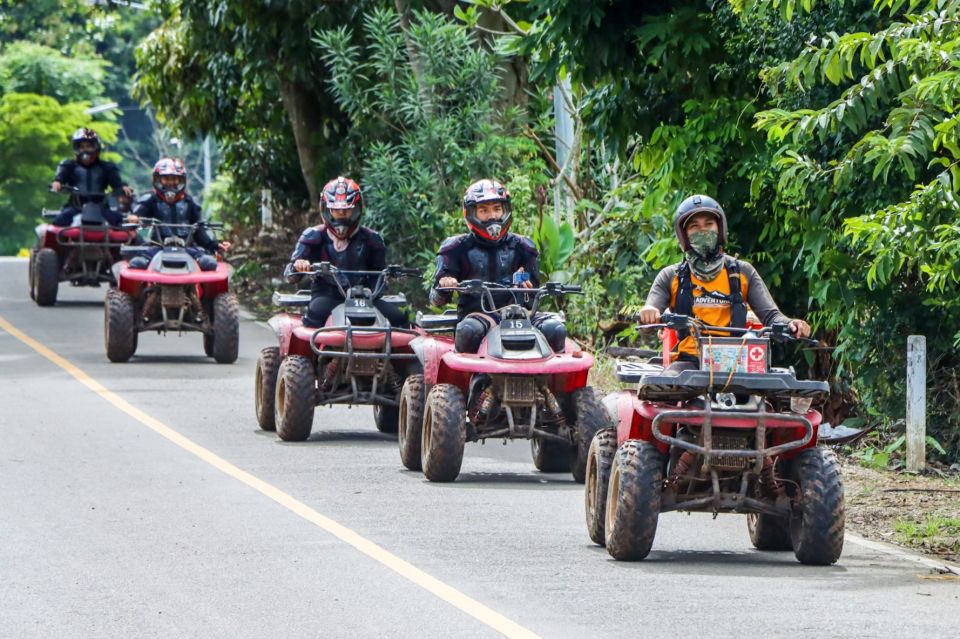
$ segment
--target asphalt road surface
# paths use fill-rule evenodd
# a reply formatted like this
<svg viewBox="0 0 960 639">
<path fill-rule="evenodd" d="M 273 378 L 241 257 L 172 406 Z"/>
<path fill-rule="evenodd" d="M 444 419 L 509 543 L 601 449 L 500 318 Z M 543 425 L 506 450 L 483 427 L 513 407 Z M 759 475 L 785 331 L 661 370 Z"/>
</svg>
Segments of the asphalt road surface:
<svg viewBox="0 0 960 639">
<path fill-rule="evenodd" d="M 370 408 L 318 408 L 310 441 L 291 445 L 257 429 L 253 408 L 253 372 L 258 349 L 273 343 L 272 333 L 256 321 L 242 322 L 240 360 L 222 366 L 203 356 L 200 335 L 141 335 L 138 353 L 128 364 L 109 364 L 103 349 L 103 289 L 61 288 L 60 301 L 53 308 L 38 308 L 27 298 L 26 261 L 0 259 L 0 637 L 607 637 L 960 637 L 960 580 L 939 578 L 921 561 L 848 538 L 840 563 L 827 568 L 801 566 L 791 553 L 758 552 L 749 543 L 744 516 L 663 515 L 651 556 L 640 563 L 617 563 L 588 539 L 583 519 L 583 488 L 564 475 L 535 472 L 525 443 L 468 445 L 461 478 L 453 484 L 431 484 L 401 467 L 395 440 L 376 432 Z"/>
</svg>

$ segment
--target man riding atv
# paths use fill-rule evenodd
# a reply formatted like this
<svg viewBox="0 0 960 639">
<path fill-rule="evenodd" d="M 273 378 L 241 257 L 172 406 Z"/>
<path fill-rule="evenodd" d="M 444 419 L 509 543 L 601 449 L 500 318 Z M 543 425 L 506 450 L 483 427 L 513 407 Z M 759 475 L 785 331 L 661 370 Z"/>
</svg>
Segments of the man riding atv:
<svg viewBox="0 0 960 639">
<path fill-rule="evenodd" d="M 231 245 L 228 241 L 218 242 L 210 237 L 202 226 L 196 228 L 195 232 L 188 226 L 202 223 L 202 213 L 200 207 L 186 191 L 187 177 L 184 164 L 177 158 L 162 158 L 155 164 L 152 175 L 153 192 L 139 199 L 132 215 L 127 220 L 132 223 L 151 219 L 162 223 L 151 230 L 158 245 L 140 253 L 128 262 L 132 269 L 146 269 L 154 256 L 162 249 L 162 245 L 168 237 L 177 236 L 187 240 L 193 232 L 192 242 L 195 246 L 186 247 L 187 252 L 196 259 L 202 271 L 214 271 L 217 267 L 217 259 L 211 254 L 228 251 Z"/>
<path fill-rule="evenodd" d="M 297 282 L 304 276 L 300 274 L 310 272 L 312 263 L 326 262 L 342 271 L 382 271 L 386 266 L 386 246 L 380 235 L 368 227 L 359 225 L 363 212 L 362 190 L 354 180 L 342 176 L 328 182 L 322 189 L 321 202 L 322 224 L 306 229 L 301 235 L 284 273 L 289 282 Z M 303 326 L 315 328 L 323 327 L 334 308 L 345 301 L 336 284 L 318 276 L 313 281 L 310 304 L 303 320 Z M 378 298 L 372 303 L 394 327 L 405 328 L 410 325 L 404 310 Z M 361 284 L 373 289 L 375 277 L 338 275 L 344 288 Z"/>
<path fill-rule="evenodd" d="M 71 226 L 75 216 L 79 214 L 85 203 L 92 202 L 101 203 L 104 199 L 104 195 L 92 195 L 105 192 L 108 186 L 115 191 L 121 191 L 123 199 L 131 197 L 135 191 L 122 180 L 117 165 L 111 162 L 100 160 L 101 142 L 95 131 L 87 128 L 80 128 L 73 135 L 72 144 L 76 159 L 65 159 L 58 165 L 55 177 L 50 187 L 52 191 L 59 192 L 65 185 L 81 192 L 72 197 L 53 221 L 53 226 L 64 227 Z M 113 226 L 119 226 L 123 221 L 120 213 L 104 205 L 103 214 L 106 221 Z"/>
<path fill-rule="evenodd" d="M 703 195 L 694 195 L 681 202 L 674 214 L 674 229 L 685 255 L 683 262 L 662 269 L 654 282 L 639 316 L 643 324 L 657 324 L 667 306 L 676 314 L 696 317 L 710 326 L 747 327 L 747 305 L 766 327 L 779 322 L 788 324 L 796 337 L 803 338 L 810 336 L 810 327 L 803 319 L 790 319 L 781 313 L 760 276 L 751 264 L 725 254 L 724 250 L 727 240 L 727 221 L 723 209 L 713 198 Z M 700 367 L 697 341 L 688 333 L 681 336 L 676 359 L 665 371 L 675 374 Z"/>
<path fill-rule="evenodd" d="M 459 281 L 474 279 L 510 287 L 534 288 L 540 286 L 539 253 L 531 238 L 507 232 L 513 219 L 509 191 L 496 180 L 482 179 L 467 187 L 463 202 L 463 213 L 469 232 L 448 238 L 442 243 L 438 252 L 434 287 L 430 295 L 431 303 L 438 306 L 448 303 L 453 293 L 436 289 L 458 287 Z M 455 347 L 458 352 L 475 354 L 488 330 L 501 321 L 497 313 L 483 313 L 480 295 L 460 294 L 457 306 L 458 323 L 455 334 Z M 563 352 L 567 330 L 557 315 L 537 313 L 532 322 L 543 334 L 554 351 Z M 494 292 L 493 297 L 497 308 L 513 301 L 513 295 L 507 292 Z M 529 308 L 531 301 L 524 304 Z"/>
</svg>

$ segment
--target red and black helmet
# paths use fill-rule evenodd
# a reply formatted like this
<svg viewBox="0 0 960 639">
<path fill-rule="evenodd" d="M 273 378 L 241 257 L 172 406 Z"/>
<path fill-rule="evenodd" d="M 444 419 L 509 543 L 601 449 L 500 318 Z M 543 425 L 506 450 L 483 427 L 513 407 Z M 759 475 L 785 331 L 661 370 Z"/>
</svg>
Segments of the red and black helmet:
<svg viewBox="0 0 960 639">
<path fill-rule="evenodd" d="M 81 127 L 72 135 L 72 145 L 77 161 L 85 165 L 91 164 L 98 159 L 101 148 L 101 143 L 99 137 L 95 131 L 85 127 Z M 83 142 L 88 142 L 92 143 L 94 147 L 94 151 L 81 151 L 79 147 Z"/>
<path fill-rule="evenodd" d="M 152 175 L 152 182 L 156 195 L 169 204 L 173 204 L 186 196 L 187 173 L 183 162 L 176 158 L 162 158 L 155 164 Z M 160 179 L 165 176 L 178 178 L 175 185 L 164 185 Z"/>
<path fill-rule="evenodd" d="M 719 229 L 719 248 L 725 246 L 727 238 L 727 222 L 725 212 L 716 200 L 706 195 L 694 195 L 685 199 L 676 209 L 674 215 L 674 229 L 682 249 L 686 251 L 690 247 L 685 230 L 688 221 L 695 215 L 701 213 L 707 213 L 712 215 L 716 218 Z"/>
<path fill-rule="evenodd" d="M 470 184 L 465 193 L 463 203 L 463 213 L 469 230 L 478 238 L 489 241 L 496 242 L 503 238 L 507 233 L 512 221 L 510 196 L 508 190 L 496 180 L 483 179 Z M 475 216 L 478 203 L 501 202 L 503 209 L 503 216 L 499 219 L 495 219 L 482 222 Z"/>
<path fill-rule="evenodd" d="M 321 195 L 321 212 L 327 228 L 339 239 L 346 239 L 352 236 L 358 227 L 363 211 L 362 193 L 358 184 L 351 179 L 340 176 L 324 185 Z M 349 218 L 337 219 L 333 217 L 331 210 L 353 209 Z"/>
</svg>

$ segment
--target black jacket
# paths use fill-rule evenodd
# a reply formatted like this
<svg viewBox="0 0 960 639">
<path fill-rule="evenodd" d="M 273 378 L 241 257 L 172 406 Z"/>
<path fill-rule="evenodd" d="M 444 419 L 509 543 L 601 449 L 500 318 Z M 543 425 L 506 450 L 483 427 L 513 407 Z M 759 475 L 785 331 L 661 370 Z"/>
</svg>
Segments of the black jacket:
<svg viewBox="0 0 960 639">
<path fill-rule="evenodd" d="M 324 224 L 307 229 L 302 233 L 284 272 L 285 277 L 290 281 L 298 281 L 303 277 L 294 270 L 294 262 L 301 259 L 316 263 L 326 261 L 339 269 L 348 270 L 382 271 L 386 266 L 386 246 L 380 234 L 365 226 L 361 226 L 349 240 L 346 250 L 340 252 L 336 251 L 333 240 L 327 232 Z M 312 296 L 326 296 L 341 297 L 336 285 L 325 277 L 314 277 L 312 288 Z M 341 286 L 362 285 L 373 288 L 376 281 L 376 276 L 344 276 L 340 278 Z"/>
<path fill-rule="evenodd" d="M 117 165 L 111 162 L 99 160 L 88 166 L 82 164 L 73 159 L 65 159 L 58 165 L 54 180 L 62 184 L 71 186 L 86 192 L 107 192 L 108 187 L 115 191 L 121 190 L 126 184 L 122 179 Z M 80 205 L 89 202 L 103 202 L 104 196 L 76 196 Z"/>
<path fill-rule="evenodd" d="M 477 279 L 509 286 L 513 285 L 512 275 L 522 267 L 530 276 L 530 282 L 535 287 L 540 287 L 539 253 L 533 241 L 528 237 L 509 233 L 496 243 L 478 239 L 475 235 L 469 233 L 448 238 L 442 243 L 438 252 L 434 288 L 431 292 L 431 302 L 437 306 L 449 302 L 452 293 L 436 290 L 442 277 L 455 277 L 458 281 Z M 458 300 L 458 314 L 461 318 L 470 313 L 482 311 L 480 295 L 461 295 Z M 511 303 L 515 297 L 509 293 L 493 293 L 494 301 L 498 307 Z"/>
<path fill-rule="evenodd" d="M 150 193 L 141 197 L 137 202 L 133 212 L 137 216 L 144 218 L 154 218 L 169 224 L 196 224 L 202 222 L 202 214 L 201 209 L 189 195 L 174 204 L 169 204 L 154 193 Z M 199 246 L 212 253 L 216 252 L 219 243 L 209 236 L 203 226 L 199 226 L 193 236 L 193 244 Z M 160 227 L 154 227 L 154 239 L 162 243 L 165 238 L 176 235 L 185 239 L 189 236 L 190 230 L 185 228 L 179 229 Z"/>
</svg>

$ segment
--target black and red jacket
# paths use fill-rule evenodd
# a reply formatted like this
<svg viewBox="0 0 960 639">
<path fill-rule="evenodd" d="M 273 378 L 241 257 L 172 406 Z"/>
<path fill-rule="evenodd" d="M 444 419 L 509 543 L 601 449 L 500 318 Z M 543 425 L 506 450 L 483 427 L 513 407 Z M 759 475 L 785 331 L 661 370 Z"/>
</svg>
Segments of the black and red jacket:
<svg viewBox="0 0 960 639">
<path fill-rule="evenodd" d="M 294 269 L 294 262 L 302 259 L 314 263 L 326 261 L 341 270 L 355 270 L 382 271 L 386 266 L 386 246 L 380 234 L 365 226 L 361 226 L 348 241 L 345 251 L 337 251 L 325 225 L 321 225 L 307 229 L 302 233 L 283 275 L 290 281 L 298 281 L 301 276 Z M 323 277 L 315 277 L 312 286 L 312 295 L 340 297 L 340 293 L 334 283 Z M 343 276 L 340 283 L 346 288 L 351 285 L 375 286 L 377 276 Z"/>
</svg>

